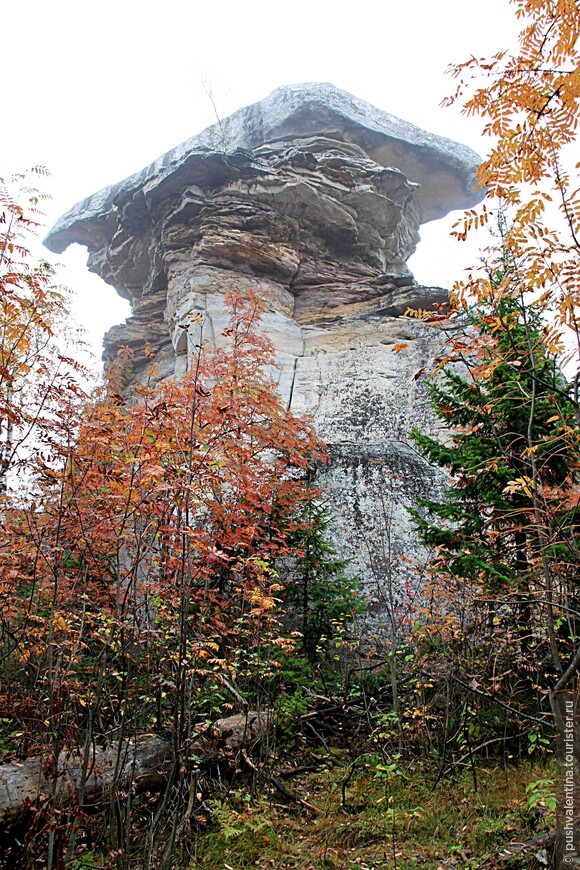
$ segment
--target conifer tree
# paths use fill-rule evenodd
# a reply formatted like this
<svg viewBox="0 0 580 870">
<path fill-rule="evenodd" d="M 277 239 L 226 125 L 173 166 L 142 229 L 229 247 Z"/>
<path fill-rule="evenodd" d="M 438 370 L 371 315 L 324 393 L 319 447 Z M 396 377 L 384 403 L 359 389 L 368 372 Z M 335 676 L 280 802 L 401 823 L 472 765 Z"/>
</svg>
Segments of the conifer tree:
<svg viewBox="0 0 580 870">
<path fill-rule="evenodd" d="M 552 328 L 542 317 L 542 303 L 525 298 L 518 264 L 506 255 L 490 274 L 489 280 L 466 315 L 467 329 L 453 333 L 439 381 L 429 385 L 434 408 L 446 431 L 439 440 L 414 431 L 412 438 L 427 458 L 450 473 L 450 487 L 444 501 L 424 500 L 414 514 L 421 541 L 433 549 L 431 593 L 440 599 L 423 636 L 445 637 L 439 666 L 478 698 L 486 697 L 487 708 L 504 709 L 504 726 L 527 731 L 533 747 L 543 724 L 552 722 L 563 742 L 566 703 L 574 710 L 580 655 L 578 640 L 580 541 L 580 521 L 578 475 L 580 467 L 580 431 L 574 385 L 567 383 L 550 342 Z M 580 766 L 580 736 L 576 730 L 567 752 Z"/>
<path fill-rule="evenodd" d="M 542 324 L 531 308 L 524 309 L 516 299 L 504 295 L 492 306 L 474 308 L 468 317 L 472 330 L 491 340 L 483 357 L 475 366 L 472 360 L 463 373 L 457 367 L 445 369 L 440 383 L 429 384 L 434 410 L 453 435 L 443 442 L 414 431 L 412 438 L 429 460 L 451 472 L 454 484 L 445 503 L 424 501 L 432 520 L 415 514 L 424 543 L 444 549 L 446 569 L 468 579 L 483 581 L 488 592 L 519 586 L 534 569 L 535 558 L 541 550 L 537 525 L 532 518 L 534 508 L 533 483 L 546 501 L 556 488 L 573 485 L 574 456 L 570 453 L 570 437 L 575 431 L 575 404 L 557 362 L 542 340 Z M 570 527 L 560 529 L 561 537 L 571 535 L 568 545 L 574 547 L 574 521 Z M 542 505 L 542 519 L 549 521 L 548 501 Z"/>
<path fill-rule="evenodd" d="M 300 628 L 303 649 L 310 660 L 315 659 L 324 643 L 334 637 L 363 610 L 362 599 L 358 598 L 356 592 L 357 580 L 348 574 L 349 560 L 341 559 L 329 537 L 332 516 L 328 506 L 317 497 L 315 489 L 312 496 L 305 504 L 302 514 L 302 523 L 290 540 L 292 545 L 298 549 L 299 556 L 296 560 L 286 595 L 286 599 L 290 612 L 294 611 Z"/>
</svg>

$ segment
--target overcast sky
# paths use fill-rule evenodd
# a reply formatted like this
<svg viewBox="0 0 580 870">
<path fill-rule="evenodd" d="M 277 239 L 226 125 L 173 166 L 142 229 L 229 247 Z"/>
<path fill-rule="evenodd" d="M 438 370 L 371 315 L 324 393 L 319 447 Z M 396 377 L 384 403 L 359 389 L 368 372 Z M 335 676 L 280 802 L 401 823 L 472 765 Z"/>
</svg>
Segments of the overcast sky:
<svg viewBox="0 0 580 870">
<path fill-rule="evenodd" d="M 167 0 L 151 3 L 146 0 L 99 0 L 98 4 L 69 0 L 21 0 L 3 5 L 2 77 L 4 85 L 0 105 L 0 177 L 36 164 L 45 164 L 53 174 L 47 186 L 53 197 L 46 209 L 48 226 L 78 200 L 141 169 L 158 156 L 216 121 L 208 88 L 220 116 L 265 97 L 273 88 L 293 82 L 327 81 L 425 129 L 461 141 L 483 154 L 488 147 L 480 135 L 481 123 L 438 105 L 454 86 L 445 71 L 449 63 L 491 54 L 512 44 L 518 29 L 509 0 L 388 0 L 342 4 L 337 0 L 300 0 L 278 3 L 268 0 Z M 75 245 L 59 258 L 62 280 L 78 292 L 78 317 L 85 325 L 99 354 L 101 333 L 128 314 L 126 303 L 85 267 L 86 251 Z M 448 286 L 475 254 L 448 237 L 451 218 L 422 227 L 423 240 L 410 264 L 420 282 Z"/>
</svg>

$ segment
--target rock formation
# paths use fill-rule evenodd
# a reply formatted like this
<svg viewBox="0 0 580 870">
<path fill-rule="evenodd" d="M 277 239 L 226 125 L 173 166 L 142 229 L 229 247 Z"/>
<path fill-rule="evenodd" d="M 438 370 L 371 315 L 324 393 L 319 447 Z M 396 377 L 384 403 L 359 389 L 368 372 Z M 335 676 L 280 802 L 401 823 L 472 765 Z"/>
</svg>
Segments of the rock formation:
<svg viewBox="0 0 580 870">
<path fill-rule="evenodd" d="M 277 348 L 280 391 L 296 414 L 312 414 L 319 432 L 330 446 L 333 462 L 320 476 L 337 517 L 336 534 L 343 554 L 351 557 L 379 611 L 385 583 L 392 577 L 399 587 L 416 550 L 405 509 L 418 494 L 433 490 L 440 479 L 407 444 L 406 434 L 414 424 L 430 430 L 434 425 L 422 383 L 414 377 L 433 355 L 432 334 L 425 326 L 402 316 L 409 305 L 424 308 L 448 298 L 445 290 L 417 286 L 405 262 L 418 244 L 420 224 L 482 199 L 473 177 L 478 155 L 462 145 L 427 133 L 325 83 L 281 87 L 261 102 L 243 109 L 172 150 L 139 173 L 84 200 L 62 217 L 44 241 L 52 251 L 61 252 L 73 241 L 88 246 L 89 267 L 131 301 L 133 316 L 105 336 L 107 355 L 121 345 L 133 346 L 139 366 L 145 342 L 164 356 L 163 373 L 185 372 L 190 347 L 198 342 L 197 326 L 184 330 L 194 312 L 204 311 L 204 336 L 217 342 L 224 324 L 223 295 L 228 289 L 254 288 L 269 300 L 263 327 Z M 400 353 L 392 353 L 395 343 L 407 344 Z"/>
</svg>

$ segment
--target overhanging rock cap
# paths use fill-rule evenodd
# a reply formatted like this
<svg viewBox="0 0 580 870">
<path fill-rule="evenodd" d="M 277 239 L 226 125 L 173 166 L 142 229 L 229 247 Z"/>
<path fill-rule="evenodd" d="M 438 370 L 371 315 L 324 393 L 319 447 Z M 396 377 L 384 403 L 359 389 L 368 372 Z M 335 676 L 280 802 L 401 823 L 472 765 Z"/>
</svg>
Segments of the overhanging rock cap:
<svg viewBox="0 0 580 870">
<path fill-rule="evenodd" d="M 471 207 L 484 198 L 484 191 L 476 185 L 475 170 L 481 159 L 473 150 L 452 140 L 429 133 L 327 83 L 293 84 L 278 88 L 261 101 L 241 109 L 166 153 L 140 172 L 81 201 L 61 217 L 47 235 L 44 244 L 58 254 L 75 242 L 93 247 L 95 238 L 113 232 L 114 216 L 118 202 L 124 195 L 169 176 L 178 175 L 186 162 L 207 157 L 208 152 L 229 153 L 242 149 L 251 151 L 265 144 L 321 136 L 358 145 L 379 165 L 400 169 L 409 180 L 420 185 L 416 195 L 422 209 L 422 223 L 442 217 L 452 210 Z"/>
</svg>

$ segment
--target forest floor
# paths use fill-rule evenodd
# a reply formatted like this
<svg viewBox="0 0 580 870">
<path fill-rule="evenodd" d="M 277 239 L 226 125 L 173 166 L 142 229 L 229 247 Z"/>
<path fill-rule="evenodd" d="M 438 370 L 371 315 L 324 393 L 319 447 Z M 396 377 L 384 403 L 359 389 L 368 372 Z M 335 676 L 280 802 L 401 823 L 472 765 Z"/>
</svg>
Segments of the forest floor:
<svg viewBox="0 0 580 870">
<path fill-rule="evenodd" d="M 363 870 L 477 870 L 539 870 L 553 865 L 548 834 L 555 828 L 555 792 L 556 766 L 548 748 L 541 750 L 531 741 L 518 743 L 519 754 L 496 756 L 487 758 L 467 752 L 458 760 L 420 754 L 418 746 L 399 755 L 392 734 L 386 743 L 380 731 L 336 737 L 309 739 L 290 728 L 247 750 L 222 749 L 218 754 L 199 762 L 192 794 L 195 800 L 183 820 L 183 842 L 158 866 L 223 870 L 311 870 L 359 868 Z M 105 843 L 111 840 L 103 806 L 102 827 L 91 825 L 92 834 L 80 831 L 77 857 L 62 866 L 77 870 L 109 870 L 113 867 L 143 868 L 145 826 L 137 832 L 132 847 L 118 863 Z M 41 857 L 46 829 L 23 853 L 18 868 L 45 867 Z M 146 792 L 134 801 L 142 820 L 151 819 L 160 794 Z M 0 860 L 0 867 L 10 870 L 17 864 Z"/>
<path fill-rule="evenodd" d="M 553 769 L 550 763 L 530 760 L 478 763 L 477 768 L 463 767 L 437 781 L 437 766 L 420 761 L 385 760 L 373 752 L 353 759 L 346 754 L 332 753 L 315 772 L 306 772 L 284 780 L 284 786 L 312 808 L 285 800 L 278 789 L 248 784 L 246 789 L 239 786 L 208 802 L 207 829 L 194 837 L 192 868 L 207 867 L 234 870 L 251 867 L 308 870 L 320 868 L 392 868 L 398 870 L 449 868 L 540 868 L 550 863 L 542 843 L 517 851 L 510 859 L 500 854 L 511 844 L 521 843 L 553 828 Z"/>
</svg>

